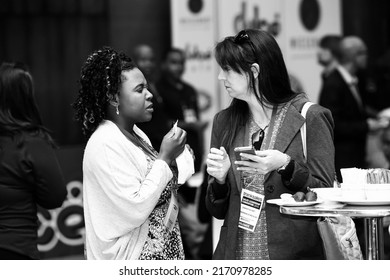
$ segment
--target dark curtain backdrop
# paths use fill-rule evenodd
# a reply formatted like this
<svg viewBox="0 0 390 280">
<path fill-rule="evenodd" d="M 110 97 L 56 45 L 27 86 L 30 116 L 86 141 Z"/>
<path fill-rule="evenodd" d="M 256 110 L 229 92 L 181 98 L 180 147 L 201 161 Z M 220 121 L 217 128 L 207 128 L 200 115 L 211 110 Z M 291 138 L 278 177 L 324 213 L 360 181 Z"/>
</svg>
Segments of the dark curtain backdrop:
<svg viewBox="0 0 390 280">
<path fill-rule="evenodd" d="M 170 4 L 170 0 L 110 0 L 110 41 L 112 46 L 117 49 L 131 55 L 135 46 L 139 44 L 148 44 L 154 49 L 157 63 L 161 62 L 161 57 L 170 46 L 171 42 Z M 189 0 L 181 0 L 183 1 L 190 2 Z"/>
<path fill-rule="evenodd" d="M 73 121 L 73 111 L 70 104 L 75 100 L 78 88 L 77 82 L 82 64 L 91 52 L 105 45 L 109 45 L 130 55 L 135 45 L 142 43 L 146 43 L 152 46 L 155 50 L 158 60 L 164 50 L 170 46 L 170 0 L 0 0 L 0 62 L 7 61 L 21 61 L 28 64 L 35 80 L 36 97 L 44 123 L 51 131 L 59 146 L 85 143 L 79 124 Z"/>
<path fill-rule="evenodd" d="M 28 64 L 34 78 L 36 97 L 44 123 L 51 131 L 58 144 L 63 145 L 69 145 L 83 142 L 84 138 L 78 124 L 73 121 L 73 112 L 71 105 L 75 98 L 78 90 L 77 81 L 79 76 L 81 65 L 91 51 L 107 43 L 108 33 L 108 0 L 69 0 L 65 1 L 41 0 L 0 0 L 0 62 L 7 61 L 21 61 Z"/>
</svg>

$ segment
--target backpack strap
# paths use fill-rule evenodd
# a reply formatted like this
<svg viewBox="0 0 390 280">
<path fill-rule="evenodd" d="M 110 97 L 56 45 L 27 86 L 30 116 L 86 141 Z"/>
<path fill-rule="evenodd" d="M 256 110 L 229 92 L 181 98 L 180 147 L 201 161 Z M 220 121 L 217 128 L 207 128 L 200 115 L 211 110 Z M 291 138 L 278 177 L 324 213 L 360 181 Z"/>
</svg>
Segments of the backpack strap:
<svg viewBox="0 0 390 280">
<path fill-rule="evenodd" d="M 306 134 L 306 116 L 307 112 L 311 105 L 315 104 L 311 102 L 306 102 L 303 106 L 301 110 L 301 114 L 305 119 L 305 121 L 300 130 L 301 132 L 302 142 L 303 148 L 303 152 L 305 160 L 307 160 L 307 151 Z"/>
</svg>

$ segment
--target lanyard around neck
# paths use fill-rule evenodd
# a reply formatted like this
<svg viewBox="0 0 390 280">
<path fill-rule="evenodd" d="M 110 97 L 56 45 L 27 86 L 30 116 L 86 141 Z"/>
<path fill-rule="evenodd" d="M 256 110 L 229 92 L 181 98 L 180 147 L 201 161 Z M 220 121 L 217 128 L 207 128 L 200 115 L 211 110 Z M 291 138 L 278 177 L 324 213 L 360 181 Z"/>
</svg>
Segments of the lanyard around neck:
<svg viewBox="0 0 390 280">
<path fill-rule="evenodd" d="M 139 136 L 136 132 L 132 131 L 132 133 L 120 128 L 121 132 L 135 145 L 140 148 L 143 152 L 153 159 L 156 159 L 157 157 L 157 153 L 152 146 L 147 143 L 143 138 Z"/>
</svg>

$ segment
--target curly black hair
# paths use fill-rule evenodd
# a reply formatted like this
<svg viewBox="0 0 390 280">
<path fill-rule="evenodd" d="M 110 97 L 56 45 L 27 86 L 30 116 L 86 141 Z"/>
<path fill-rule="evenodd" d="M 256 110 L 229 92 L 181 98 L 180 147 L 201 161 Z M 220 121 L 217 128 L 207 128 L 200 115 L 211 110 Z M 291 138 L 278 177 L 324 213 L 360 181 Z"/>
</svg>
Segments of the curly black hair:
<svg viewBox="0 0 390 280">
<path fill-rule="evenodd" d="M 119 53 L 110 47 L 105 46 L 89 55 L 87 59 L 82 67 L 79 82 L 80 87 L 78 96 L 72 105 L 75 112 L 75 119 L 81 123 L 84 135 L 89 138 L 96 129 L 102 120 L 106 118 L 107 110 L 110 101 L 115 100 L 115 95 L 119 93 L 119 89 L 121 81 L 121 74 L 123 70 L 130 70 L 137 67 L 130 57 L 123 53 Z"/>
</svg>

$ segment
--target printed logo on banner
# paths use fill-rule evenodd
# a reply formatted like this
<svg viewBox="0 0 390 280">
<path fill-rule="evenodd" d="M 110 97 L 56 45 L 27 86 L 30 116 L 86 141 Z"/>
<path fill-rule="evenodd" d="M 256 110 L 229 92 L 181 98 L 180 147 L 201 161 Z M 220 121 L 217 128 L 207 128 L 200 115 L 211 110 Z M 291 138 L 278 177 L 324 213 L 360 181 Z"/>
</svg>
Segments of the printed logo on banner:
<svg viewBox="0 0 390 280">
<path fill-rule="evenodd" d="M 290 40 L 290 46 L 292 50 L 300 51 L 304 51 L 310 50 L 313 52 L 317 48 L 320 35 L 316 34 L 316 30 L 319 26 L 320 21 L 321 17 L 321 8 L 318 0 L 301 0 L 298 7 L 299 11 L 299 19 L 302 26 L 304 28 L 301 36 L 293 36 Z"/>
<path fill-rule="evenodd" d="M 180 40 L 186 43 L 183 45 L 179 44 L 184 51 L 187 62 L 186 65 L 187 71 L 192 73 L 196 72 L 200 73 L 204 71 L 210 71 L 212 60 L 212 46 L 205 45 L 201 40 L 193 40 L 198 37 L 202 39 L 202 31 L 205 31 L 205 35 L 210 30 L 212 30 L 212 13 L 210 13 L 210 3 L 206 4 L 204 0 L 188 0 L 186 6 L 179 2 L 182 9 L 178 15 L 178 25 L 181 32 Z M 187 34 L 192 34 L 187 37 Z"/>
<path fill-rule="evenodd" d="M 207 61 L 211 59 L 212 57 L 212 51 L 210 50 L 201 50 L 199 46 L 195 44 L 186 44 L 184 50 L 186 58 L 186 59 L 190 60 Z"/>
<path fill-rule="evenodd" d="M 281 29 L 280 13 L 275 13 L 274 18 L 272 22 L 267 21 L 264 17 L 261 19 L 261 10 L 258 5 L 254 5 L 253 10 L 253 17 L 254 18 L 250 19 L 251 15 L 247 14 L 247 3 L 242 1 L 241 6 L 241 11 L 235 16 L 233 24 L 234 31 L 237 32 L 243 29 L 253 28 L 254 29 L 260 29 L 265 30 L 275 36 L 276 36 L 280 33 Z"/>
<path fill-rule="evenodd" d="M 195 14 L 200 12 L 202 10 L 203 6 L 203 0 L 189 0 L 188 3 L 188 7 L 191 12 Z"/>
<path fill-rule="evenodd" d="M 68 252 L 70 250 L 65 247 L 76 247 L 83 246 L 84 242 L 85 228 L 83 212 L 82 193 L 82 183 L 79 181 L 72 181 L 67 184 L 68 195 L 61 208 L 50 210 L 40 208 L 38 212 L 39 225 L 38 234 L 38 248 L 41 253 L 50 253 L 54 256 L 62 255 Z"/>
<path fill-rule="evenodd" d="M 302 0 L 300 4 L 299 13 L 301 21 L 303 25 L 307 30 L 311 31 L 315 29 L 317 27 L 320 20 L 321 11 L 320 6 L 317 0 Z"/>
</svg>

